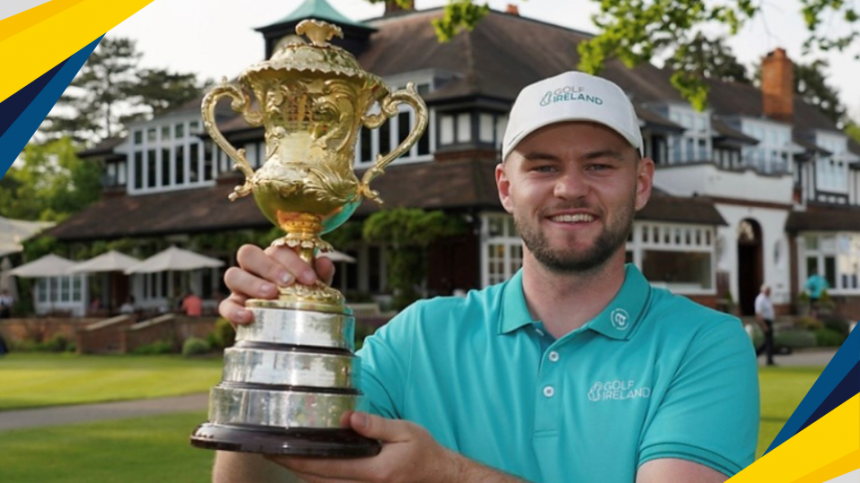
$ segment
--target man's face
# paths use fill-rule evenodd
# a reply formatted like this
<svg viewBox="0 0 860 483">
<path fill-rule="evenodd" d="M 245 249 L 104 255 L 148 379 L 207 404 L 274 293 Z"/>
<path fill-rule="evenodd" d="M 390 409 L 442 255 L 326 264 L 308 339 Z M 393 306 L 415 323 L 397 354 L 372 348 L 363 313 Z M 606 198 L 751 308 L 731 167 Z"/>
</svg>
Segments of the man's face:
<svg viewBox="0 0 860 483">
<path fill-rule="evenodd" d="M 639 160 L 636 151 L 625 139 L 609 128 L 593 123 L 569 122 L 551 125 L 534 132 L 521 141 L 503 164 L 496 168 L 496 177 L 501 201 L 506 210 L 513 214 L 515 223 L 527 249 L 542 265 L 557 273 L 573 273 L 593 270 L 600 267 L 623 247 L 631 229 L 634 213 L 645 205 L 650 195 L 654 169 L 653 161 L 647 158 Z"/>
</svg>

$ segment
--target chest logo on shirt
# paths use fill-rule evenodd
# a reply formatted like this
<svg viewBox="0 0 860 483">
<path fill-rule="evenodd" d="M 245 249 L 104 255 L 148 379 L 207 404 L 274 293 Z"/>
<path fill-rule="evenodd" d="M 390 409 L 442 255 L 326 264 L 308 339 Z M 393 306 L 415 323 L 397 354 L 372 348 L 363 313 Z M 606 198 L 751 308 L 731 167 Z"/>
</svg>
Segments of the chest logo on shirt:
<svg viewBox="0 0 860 483">
<path fill-rule="evenodd" d="M 651 388 L 643 386 L 636 387 L 635 381 L 630 380 L 626 381 L 618 380 L 612 380 L 610 381 L 599 381 L 594 383 L 589 391 L 587 396 L 590 401 L 595 402 L 609 400 L 620 400 L 644 398 L 649 398 L 651 394 Z"/>
<path fill-rule="evenodd" d="M 612 311 L 610 315 L 610 319 L 612 324 L 615 329 L 623 331 L 629 329 L 629 314 L 623 309 L 619 308 Z"/>
</svg>

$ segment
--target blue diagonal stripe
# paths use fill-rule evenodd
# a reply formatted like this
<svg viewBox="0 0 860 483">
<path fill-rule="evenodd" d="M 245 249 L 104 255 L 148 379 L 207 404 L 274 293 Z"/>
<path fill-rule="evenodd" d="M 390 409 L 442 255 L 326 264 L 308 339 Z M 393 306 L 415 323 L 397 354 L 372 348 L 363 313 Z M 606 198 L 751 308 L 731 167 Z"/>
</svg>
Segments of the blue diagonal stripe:
<svg viewBox="0 0 860 483">
<path fill-rule="evenodd" d="M 798 431 L 798 433 L 852 397 L 860 392 L 860 361 L 853 368 L 823 402 L 803 424 Z"/>
<path fill-rule="evenodd" d="M 59 98 L 69 85 L 101 40 L 103 35 L 69 58 L 38 95 L 12 124 L 0 138 L 0 171 L 4 175 L 48 114 Z"/>
<path fill-rule="evenodd" d="M 5 133 L 14 122 L 26 109 L 66 63 L 68 58 L 1 103 L 0 104 L 0 138 Z"/>
<path fill-rule="evenodd" d="M 860 360 L 860 324 L 858 324 L 837 352 L 798 407 L 780 431 L 765 453 L 766 454 L 799 432 L 803 425 L 826 400 Z"/>
</svg>

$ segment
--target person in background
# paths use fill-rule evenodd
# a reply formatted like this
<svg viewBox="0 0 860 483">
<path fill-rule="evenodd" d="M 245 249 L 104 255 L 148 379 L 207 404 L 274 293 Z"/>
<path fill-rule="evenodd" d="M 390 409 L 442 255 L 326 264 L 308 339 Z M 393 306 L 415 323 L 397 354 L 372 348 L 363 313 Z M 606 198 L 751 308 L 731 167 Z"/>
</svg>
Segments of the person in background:
<svg viewBox="0 0 860 483">
<path fill-rule="evenodd" d="M 775 315 L 773 305 L 770 297 L 771 289 L 768 285 L 762 285 L 760 292 L 755 300 L 755 318 L 762 328 L 764 335 L 764 342 L 757 348 L 756 355 L 758 357 L 764 352 L 767 357 L 767 365 L 771 366 L 775 365 L 773 360 L 774 350 L 774 342 L 773 323 Z"/>
<path fill-rule="evenodd" d="M 135 300 L 133 296 L 129 295 L 126 301 L 120 306 L 119 311 L 122 314 L 133 314 L 136 310 L 135 304 Z"/>
<path fill-rule="evenodd" d="M 818 272 L 814 272 L 807 280 L 805 286 L 806 289 L 809 294 L 810 304 L 810 315 L 814 318 L 818 318 L 819 300 L 824 292 L 829 289 L 828 281 Z"/>
<path fill-rule="evenodd" d="M 14 299 L 11 295 L 8 290 L 4 289 L 0 293 L 0 319 L 10 318 L 12 311 L 12 307 L 14 303 Z"/>
<path fill-rule="evenodd" d="M 182 308 L 185 313 L 187 317 L 200 317 L 202 314 L 202 299 L 193 292 L 193 291 L 189 291 L 183 299 L 182 302 Z"/>
</svg>

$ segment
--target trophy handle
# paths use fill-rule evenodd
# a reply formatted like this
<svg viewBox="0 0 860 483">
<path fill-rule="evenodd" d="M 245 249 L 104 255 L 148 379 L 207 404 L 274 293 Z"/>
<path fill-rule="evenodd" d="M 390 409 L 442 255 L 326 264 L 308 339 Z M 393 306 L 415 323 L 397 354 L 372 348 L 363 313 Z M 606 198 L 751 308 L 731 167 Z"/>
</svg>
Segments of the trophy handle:
<svg viewBox="0 0 860 483">
<path fill-rule="evenodd" d="M 226 96 L 232 99 L 231 108 L 235 111 L 243 114 L 246 120 L 252 125 L 259 125 L 261 121 L 259 113 L 247 112 L 251 104 L 249 96 L 238 87 L 229 83 L 225 77 L 220 85 L 208 92 L 202 101 L 202 114 L 204 126 L 214 141 L 229 157 L 235 161 L 234 168 L 240 170 L 245 176 L 245 181 L 243 185 L 234 188 L 234 192 L 228 196 L 232 202 L 253 192 L 253 185 L 251 181 L 254 171 L 246 158 L 244 149 L 237 149 L 227 141 L 217 127 L 215 117 L 215 109 L 219 99 Z"/>
<path fill-rule="evenodd" d="M 425 130 L 428 123 L 428 114 L 426 105 L 421 97 L 417 93 L 414 87 L 414 83 L 410 82 L 404 89 L 391 93 L 380 101 L 381 112 L 374 115 L 368 115 L 363 118 L 364 125 L 371 129 L 375 129 L 399 113 L 398 104 L 405 103 L 412 107 L 415 113 L 417 122 L 405 140 L 389 153 L 385 155 L 379 154 L 374 166 L 363 175 L 359 189 L 359 193 L 368 199 L 373 200 L 381 204 L 382 202 L 377 192 L 370 189 L 369 184 L 375 178 L 384 173 L 384 168 L 409 149 L 416 143 Z"/>
</svg>

